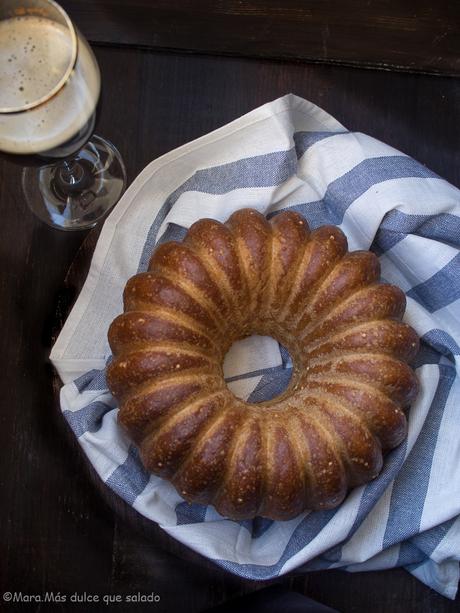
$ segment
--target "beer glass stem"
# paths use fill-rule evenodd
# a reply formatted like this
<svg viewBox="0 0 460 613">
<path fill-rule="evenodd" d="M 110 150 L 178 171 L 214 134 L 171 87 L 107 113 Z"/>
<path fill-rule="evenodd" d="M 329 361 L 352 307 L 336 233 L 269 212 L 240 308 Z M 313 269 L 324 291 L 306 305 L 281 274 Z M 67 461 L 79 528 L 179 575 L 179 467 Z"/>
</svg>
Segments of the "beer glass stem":
<svg viewBox="0 0 460 613">
<path fill-rule="evenodd" d="M 81 164 L 80 164 L 74 159 L 70 160 L 64 160 L 60 166 L 59 171 L 56 175 L 56 178 L 60 180 L 63 186 L 66 186 L 70 189 L 75 188 L 82 181 L 84 174 L 84 170 Z"/>
<path fill-rule="evenodd" d="M 64 160 L 62 163 L 60 175 L 62 180 L 69 185 L 74 185 L 80 181 L 83 175 L 83 169 L 80 165 L 76 160 Z"/>
<path fill-rule="evenodd" d="M 67 157 L 52 161 L 39 167 L 31 166 L 23 169 L 22 184 L 27 202 L 32 210 L 44 221 L 55 227 L 66 230 L 89 228 L 105 215 L 119 198 L 126 184 L 126 172 L 120 155 L 112 144 L 99 136 L 93 135 L 83 148 Z"/>
</svg>

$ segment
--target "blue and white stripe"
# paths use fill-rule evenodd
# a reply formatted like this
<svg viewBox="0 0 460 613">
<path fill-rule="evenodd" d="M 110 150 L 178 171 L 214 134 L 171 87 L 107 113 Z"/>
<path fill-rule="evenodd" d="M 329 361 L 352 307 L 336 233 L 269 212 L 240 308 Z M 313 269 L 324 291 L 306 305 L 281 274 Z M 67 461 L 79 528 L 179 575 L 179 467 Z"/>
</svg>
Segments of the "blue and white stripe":
<svg viewBox="0 0 460 613">
<path fill-rule="evenodd" d="M 169 534 L 239 576 L 267 580 L 299 567 L 305 570 L 340 568 L 355 571 L 401 566 L 444 595 L 454 598 L 459 578 L 460 542 L 460 283 L 460 191 L 414 160 L 366 135 L 349 132 L 315 105 L 288 95 L 156 161 L 143 171 L 109 218 L 103 230 L 84 289 L 50 356 L 65 382 L 61 395 L 62 412 L 103 481 L 142 514 L 161 525 Z M 352 491 L 339 509 L 304 514 L 288 522 L 274 522 L 260 518 L 236 523 L 223 518 L 211 507 L 186 504 L 171 485 L 143 471 L 135 448 L 116 424 L 117 405 L 106 389 L 104 366 L 108 358 L 107 327 L 121 309 L 121 291 L 129 275 L 146 269 L 152 251 L 159 242 L 182 239 L 188 227 L 201 216 L 223 220 L 241 206 L 253 206 L 269 217 L 289 208 L 301 212 L 313 228 L 325 223 L 338 224 L 347 234 L 351 249 L 372 249 L 380 258 L 384 280 L 398 284 L 407 294 L 408 304 L 405 318 L 418 332 L 423 343 L 415 364 L 422 391 L 410 411 L 408 440 L 387 455 L 382 473 L 374 482 Z M 273 340 L 259 337 L 237 344 L 226 358 L 225 370 L 229 387 L 251 401 L 263 400 L 283 389 L 290 376 L 291 363 L 285 350 Z"/>
</svg>

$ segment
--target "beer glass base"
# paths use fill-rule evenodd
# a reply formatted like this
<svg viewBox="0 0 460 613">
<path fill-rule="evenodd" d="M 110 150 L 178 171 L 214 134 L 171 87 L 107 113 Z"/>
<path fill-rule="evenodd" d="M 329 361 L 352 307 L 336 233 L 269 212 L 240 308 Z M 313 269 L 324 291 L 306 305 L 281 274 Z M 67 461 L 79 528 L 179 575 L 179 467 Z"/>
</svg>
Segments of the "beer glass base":
<svg viewBox="0 0 460 613">
<path fill-rule="evenodd" d="M 48 225 L 63 230 L 78 230 L 90 228 L 103 218 L 119 199 L 126 187 L 126 173 L 123 161 L 118 151 L 113 144 L 94 134 L 90 141 L 79 151 L 68 158 L 58 162 L 51 162 L 38 167 L 27 167 L 23 169 L 22 183 L 27 203 L 32 212 Z"/>
</svg>

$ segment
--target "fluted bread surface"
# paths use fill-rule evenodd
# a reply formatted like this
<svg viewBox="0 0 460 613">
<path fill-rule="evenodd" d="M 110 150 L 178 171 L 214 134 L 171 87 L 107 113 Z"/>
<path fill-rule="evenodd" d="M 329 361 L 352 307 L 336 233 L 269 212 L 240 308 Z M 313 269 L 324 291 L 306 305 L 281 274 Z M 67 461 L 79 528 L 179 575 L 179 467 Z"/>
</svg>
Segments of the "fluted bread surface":
<svg viewBox="0 0 460 613">
<path fill-rule="evenodd" d="M 115 358 L 108 369 L 108 386 L 120 403 L 119 421 L 138 445 L 146 469 L 171 481 L 185 500 L 213 505 L 222 515 L 238 520 L 258 516 L 287 520 L 307 509 L 335 508 L 350 489 L 376 477 L 382 468 L 382 452 L 398 445 L 406 437 L 407 425 L 404 412 L 417 394 L 417 379 L 407 363 L 417 354 L 419 341 L 413 329 L 400 321 L 405 309 L 405 295 L 397 287 L 379 282 L 379 263 L 375 255 L 366 251 L 348 252 L 345 235 L 335 226 L 323 226 L 311 232 L 305 220 L 297 212 L 285 211 L 269 220 L 253 209 L 240 209 L 223 224 L 207 218 L 196 222 L 188 231 L 183 243 L 169 242 L 156 248 L 147 271 L 129 279 L 124 292 L 124 312 L 111 325 L 108 338 Z M 295 367 L 286 392 L 271 400 L 253 405 L 236 398 L 225 385 L 222 369 L 223 359 L 233 342 L 252 334 L 271 335 L 289 349 Z"/>
</svg>

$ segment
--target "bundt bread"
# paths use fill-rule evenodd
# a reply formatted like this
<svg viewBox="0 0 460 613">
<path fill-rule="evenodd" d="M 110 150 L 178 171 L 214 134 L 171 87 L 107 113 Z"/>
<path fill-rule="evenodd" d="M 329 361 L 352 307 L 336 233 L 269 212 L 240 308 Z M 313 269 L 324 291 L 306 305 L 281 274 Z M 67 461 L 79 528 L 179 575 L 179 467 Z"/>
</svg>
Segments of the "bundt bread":
<svg viewBox="0 0 460 613">
<path fill-rule="evenodd" d="M 407 427 L 404 411 L 417 394 L 417 379 L 407 363 L 415 356 L 420 341 L 412 328 L 400 321 L 405 309 L 405 295 L 397 287 L 379 282 L 379 259 L 369 251 L 348 252 L 346 236 L 335 226 L 323 226 L 311 232 L 305 220 L 295 212 L 282 212 L 269 220 L 252 208 L 236 211 L 225 224 L 209 219 L 198 220 L 188 231 L 183 243 L 169 242 L 156 248 L 147 271 L 130 278 L 124 292 L 124 313 L 114 320 L 108 334 L 114 358 L 107 371 L 108 386 L 119 402 L 119 421 L 139 448 L 146 469 L 171 481 L 185 500 L 212 505 L 224 516 L 239 520 L 259 516 L 286 521 L 307 510 L 335 508 L 350 489 L 377 477 L 382 467 L 382 451 L 394 448 L 405 438 Z M 237 399 L 225 385 L 222 368 L 224 356 L 235 341 L 252 334 L 272 336 L 288 349 L 293 361 L 293 373 L 287 390 L 272 400 L 253 404 Z"/>
</svg>

